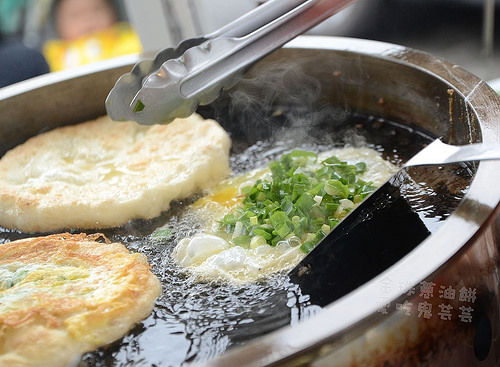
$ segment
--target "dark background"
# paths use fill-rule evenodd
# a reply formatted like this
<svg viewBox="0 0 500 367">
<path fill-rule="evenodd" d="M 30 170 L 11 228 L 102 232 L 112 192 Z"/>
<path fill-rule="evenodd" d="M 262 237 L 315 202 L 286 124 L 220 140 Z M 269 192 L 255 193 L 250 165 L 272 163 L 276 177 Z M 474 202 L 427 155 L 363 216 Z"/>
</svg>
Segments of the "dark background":
<svg viewBox="0 0 500 367">
<path fill-rule="evenodd" d="M 483 79 L 489 81 L 500 77 L 500 1 L 496 1 L 494 33 L 494 44 L 490 55 L 486 54 L 483 39 L 484 9 L 485 0 L 357 0 L 367 9 L 363 12 L 359 11 L 352 15 L 352 19 L 340 29 L 334 30 L 333 34 L 390 42 L 425 51 L 459 65 Z"/>
</svg>

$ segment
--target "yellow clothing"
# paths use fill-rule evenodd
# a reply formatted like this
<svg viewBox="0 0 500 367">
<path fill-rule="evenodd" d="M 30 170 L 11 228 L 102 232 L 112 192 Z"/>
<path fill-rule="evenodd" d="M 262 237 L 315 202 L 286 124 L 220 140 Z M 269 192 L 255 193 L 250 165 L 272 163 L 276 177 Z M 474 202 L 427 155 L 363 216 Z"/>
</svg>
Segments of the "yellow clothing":
<svg viewBox="0 0 500 367">
<path fill-rule="evenodd" d="M 51 71 L 57 71 L 94 62 L 128 54 L 141 52 L 142 48 L 139 38 L 132 28 L 126 23 L 118 23 L 111 28 L 90 35 L 81 37 L 73 41 L 55 40 L 51 40 L 46 43 L 43 48 L 44 55 L 50 67 Z"/>
</svg>

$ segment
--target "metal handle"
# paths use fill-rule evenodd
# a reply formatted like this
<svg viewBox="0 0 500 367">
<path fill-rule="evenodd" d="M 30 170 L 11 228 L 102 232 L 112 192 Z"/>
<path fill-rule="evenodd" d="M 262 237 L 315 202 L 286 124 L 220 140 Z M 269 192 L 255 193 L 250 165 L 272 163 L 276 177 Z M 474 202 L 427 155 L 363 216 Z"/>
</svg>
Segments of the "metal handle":
<svg viewBox="0 0 500 367">
<path fill-rule="evenodd" d="M 126 111 L 117 111 L 118 107 L 123 109 L 123 104 L 119 105 L 113 102 L 120 94 L 118 83 L 108 96 L 106 106 L 111 117 L 116 117 L 132 119 L 144 124 L 161 123 L 170 121 L 177 117 L 185 117 L 194 112 L 198 105 L 208 104 L 218 97 L 221 90 L 233 86 L 242 76 L 242 70 L 297 36 L 323 21 L 355 0 L 270 0 L 256 9 L 215 32 L 205 37 L 206 41 L 187 49 L 181 57 L 166 60 L 157 71 L 141 81 L 142 86 L 130 101 Z"/>
<path fill-rule="evenodd" d="M 457 162 L 464 161 L 474 161 L 491 160 L 495 160 L 500 159 L 500 144 L 478 143 L 476 144 L 472 144 L 455 147 L 457 148 L 453 154 L 447 159 L 447 163 Z"/>
<path fill-rule="evenodd" d="M 436 165 L 445 164 L 468 161 L 476 161 L 500 159 L 500 144 L 496 143 L 480 143 L 457 146 L 443 143 L 440 139 L 436 139 L 430 144 L 414 156 L 404 164 L 405 167 L 409 166 L 426 165 Z"/>
<path fill-rule="evenodd" d="M 205 38 L 212 39 L 219 37 L 242 37 L 271 22 L 275 19 L 292 10 L 296 7 L 311 0 L 287 0 L 283 1 L 268 1 L 233 21 L 210 34 L 206 35 Z"/>
</svg>

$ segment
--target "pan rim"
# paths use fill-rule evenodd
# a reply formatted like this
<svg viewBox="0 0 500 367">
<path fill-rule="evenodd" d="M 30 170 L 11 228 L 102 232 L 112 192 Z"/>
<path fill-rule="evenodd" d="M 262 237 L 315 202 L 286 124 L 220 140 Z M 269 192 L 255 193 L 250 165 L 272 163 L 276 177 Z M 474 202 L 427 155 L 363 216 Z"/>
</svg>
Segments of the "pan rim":
<svg viewBox="0 0 500 367">
<path fill-rule="evenodd" d="M 380 284 L 386 279 L 398 279 L 399 283 L 415 285 L 439 271 L 445 263 L 465 250 L 477 237 L 482 235 L 491 220 L 500 210 L 500 190 L 487 183 L 500 182 L 500 161 L 489 161 L 479 163 L 475 177 L 460 204 L 437 232 L 431 235 L 412 251 L 388 269 L 350 293 L 325 307 L 323 311 L 311 318 L 301 322 L 297 325 L 284 327 L 228 352 L 217 359 L 203 363 L 207 366 L 221 366 L 237 364 L 241 366 L 259 366 L 279 364 L 326 342 L 333 343 L 337 340 L 346 340 L 348 334 L 374 323 L 383 316 L 380 310 L 380 304 L 374 302 L 380 295 Z M 500 142 L 500 127 L 495 126 L 495 121 L 500 121 L 500 98 L 488 84 L 459 66 L 425 52 L 394 44 L 376 41 L 341 37 L 307 35 L 298 37 L 284 46 L 284 48 L 328 50 L 362 54 L 417 69 L 446 84 L 461 96 L 477 119 L 481 130 L 482 142 Z M 402 298 L 408 289 L 393 288 L 383 294 L 388 303 L 393 303 Z M 435 248 L 439 243 L 440 255 L 436 256 Z M 477 208 L 477 212 L 471 213 L 471 208 Z"/>
</svg>

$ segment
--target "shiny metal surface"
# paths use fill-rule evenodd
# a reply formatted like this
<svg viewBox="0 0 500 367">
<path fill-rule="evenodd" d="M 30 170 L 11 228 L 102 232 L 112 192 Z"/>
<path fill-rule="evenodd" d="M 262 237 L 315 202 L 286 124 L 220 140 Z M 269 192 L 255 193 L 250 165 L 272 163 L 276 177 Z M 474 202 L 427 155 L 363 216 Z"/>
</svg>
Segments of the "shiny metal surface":
<svg viewBox="0 0 500 367">
<path fill-rule="evenodd" d="M 343 297 L 324 307 L 321 312 L 298 324 L 280 329 L 227 352 L 223 356 L 202 364 L 208 366 L 259 366 L 272 365 L 295 366 L 299 365 L 326 366 L 444 366 L 497 366 L 500 362 L 500 350 L 499 237 L 500 191 L 494 183 L 500 181 L 500 162 L 486 161 L 478 164 L 474 177 L 458 208 L 448 217 L 440 229 L 428 237 L 414 250 L 380 274 Z M 417 126 L 450 144 L 495 143 L 500 142 L 500 99 L 487 84 L 458 66 L 421 52 L 390 44 L 345 38 L 301 36 L 259 62 L 248 74 L 247 80 L 256 80 L 249 88 L 263 89 L 264 80 L 258 78 L 265 71 L 286 61 L 298 62 L 318 88 L 315 98 L 323 103 L 338 107 L 344 113 L 363 113 L 406 124 L 410 130 Z M 122 59 L 73 74 L 60 74 L 34 80 L 29 83 L 0 90 L 0 141 L 4 151 L 38 133 L 54 127 L 94 118 L 104 113 L 104 99 L 116 79 L 138 60 Z M 249 139 L 259 140 L 259 131 L 245 121 L 238 121 L 237 125 L 248 132 Z M 219 103 L 223 104 L 235 96 L 234 92 L 245 89 L 244 83 L 221 98 Z M 446 314 L 440 307 L 444 302 L 451 307 L 453 318 L 446 321 Z M 289 94 L 275 97 L 272 102 L 278 105 L 289 101 Z M 292 86 L 296 73 L 287 73 L 287 85 Z M 433 297 L 424 298 L 433 283 Z M 449 298 L 449 290 L 456 290 L 455 299 Z M 431 305 L 432 317 L 427 317 Z"/>
<path fill-rule="evenodd" d="M 24 82 L 0 89 L 0 106 L 2 110 L 0 117 L 0 155 L 32 136 L 59 126 L 81 122 L 101 116 L 106 113 L 104 102 L 109 91 L 120 76 L 129 70 L 138 59 L 137 55 L 131 55 L 75 69 L 49 74 L 34 78 Z"/>
<path fill-rule="evenodd" d="M 108 113 L 114 120 L 134 120 L 142 124 L 167 123 L 178 117 L 186 117 L 193 113 L 200 105 L 206 105 L 214 101 L 223 89 L 230 88 L 242 78 L 245 68 L 342 9 L 354 0 L 274 0 L 269 1 L 214 33 L 195 40 L 184 40 L 178 49 L 168 49 L 160 52 L 154 61 L 148 60 L 137 65 L 132 72 L 121 77 L 108 97 L 106 103 Z M 150 69 L 151 63 L 157 67 Z"/>
<path fill-rule="evenodd" d="M 394 226 L 407 228 L 403 238 L 393 239 L 386 235 L 384 242 L 388 242 L 392 240 L 403 241 L 407 244 L 414 240 L 418 243 L 422 241 L 429 235 L 430 231 L 411 207 L 411 203 L 407 203 L 402 199 L 405 183 L 404 176 L 408 167 L 419 166 L 445 165 L 458 162 L 471 161 L 496 160 L 500 159 L 500 143 L 480 143 L 457 146 L 444 143 L 438 138 L 431 142 L 405 162 L 396 173 L 366 199 L 350 212 L 303 260 L 288 273 L 294 283 L 300 284 L 303 289 L 311 288 L 311 284 L 318 283 L 316 287 L 321 287 L 323 292 L 333 294 L 337 292 L 340 287 L 338 282 L 332 277 L 321 277 L 322 273 L 334 272 L 332 268 L 341 266 L 336 259 L 341 258 L 348 262 L 349 255 L 344 252 L 344 247 L 354 247 L 353 242 L 362 242 L 363 233 L 354 238 L 351 232 L 367 232 L 371 236 L 370 243 L 375 243 L 376 237 L 370 231 L 384 232 L 382 227 Z M 377 242 L 378 251 L 387 251 Z M 377 222 L 371 225 L 367 222 Z M 364 250 L 368 251 L 367 245 Z"/>
<path fill-rule="evenodd" d="M 405 162 L 404 167 L 423 165 L 440 165 L 464 161 L 487 160 L 493 160 L 500 159 L 500 143 L 493 143 L 487 144 L 481 143 L 456 146 L 443 143 L 439 138 L 430 144 L 410 159 L 409 161 Z"/>
<path fill-rule="evenodd" d="M 496 366 L 500 360 L 500 346 L 498 316 L 498 235 L 500 190 L 492 183 L 500 180 L 500 165 L 498 161 L 480 162 L 474 179 L 461 204 L 440 229 L 393 266 L 347 295 L 327 306 L 321 313 L 302 323 L 278 331 L 230 352 L 207 365 L 212 366 L 238 365 L 244 366 L 282 365 L 345 366 L 415 365 Z M 302 38 L 289 44 L 290 49 L 281 51 L 288 59 L 312 58 L 310 72 L 322 81 L 322 94 L 329 102 L 338 104 L 351 111 L 363 111 L 424 129 L 452 144 L 464 144 L 500 141 L 500 99 L 485 83 L 458 66 L 424 53 L 389 44 L 340 38 Z M 475 302 L 460 304 L 458 294 L 453 304 L 454 321 L 441 320 L 439 315 L 440 287 L 475 290 Z M 461 307 L 470 307 L 477 311 L 472 322 L 465 322 L 458 318 Z M 419 287 L 434 283 L 435 299 L 423 299 Z M 434 318 L 425 319 L 419 308 L 427 305 L 434 304 Z M 265 60 L 270 63 L 279 59 L 279 52 Z M 408 295 L 415 288 L 416 294 Z"/>
</svg>

